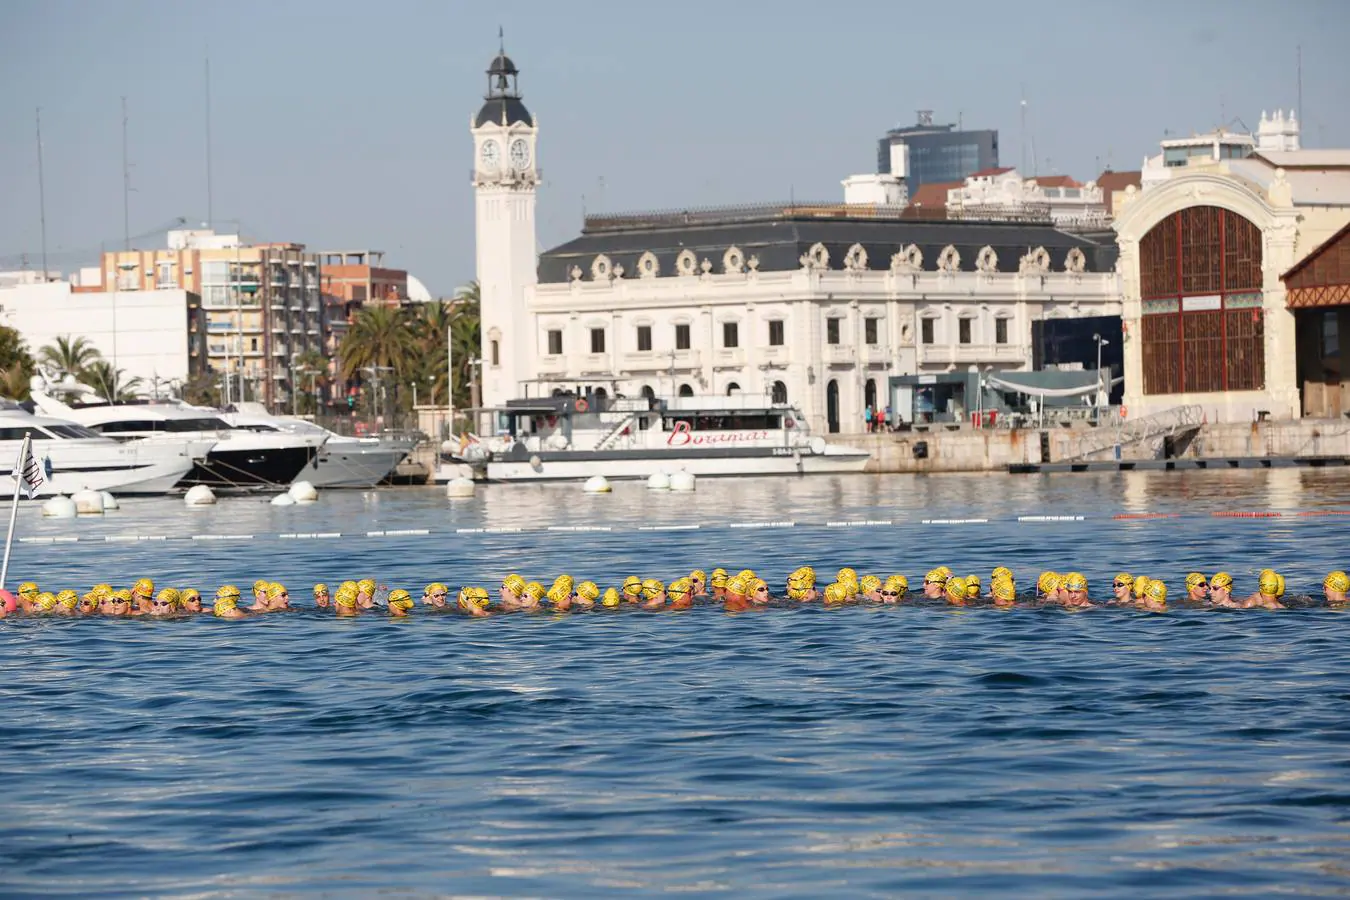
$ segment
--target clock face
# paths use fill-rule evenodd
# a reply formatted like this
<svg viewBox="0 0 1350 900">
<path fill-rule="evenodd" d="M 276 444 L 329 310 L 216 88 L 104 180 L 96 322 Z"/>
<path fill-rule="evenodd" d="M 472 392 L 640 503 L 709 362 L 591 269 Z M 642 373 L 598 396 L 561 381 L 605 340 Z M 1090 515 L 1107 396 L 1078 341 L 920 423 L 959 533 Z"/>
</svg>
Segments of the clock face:
<svg viewBox="0 0 1350 900">
<path fill-rule="evenodd" d="M 498 143 L 494 140 L 487 140 L 481 145 L 480 156 L 481 168 L 485 171 L 496 171 L 500 163 L 500 149 Z"/>
<path fill-rule="evenodd" d="M 530 160 L 530 150 L 527 142 L 523 139 L 517 139 L 510 145 L 510 157 L 513 168 L 517 170 L 522 170 L 528 167 Z"/>
</svg>

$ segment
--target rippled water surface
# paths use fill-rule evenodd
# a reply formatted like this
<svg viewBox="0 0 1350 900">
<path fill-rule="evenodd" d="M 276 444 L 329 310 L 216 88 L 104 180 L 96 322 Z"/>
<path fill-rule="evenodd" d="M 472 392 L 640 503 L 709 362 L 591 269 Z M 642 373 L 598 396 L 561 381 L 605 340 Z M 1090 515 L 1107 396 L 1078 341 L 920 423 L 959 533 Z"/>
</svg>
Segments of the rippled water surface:
<svg viewBox="0 0 1350 900">
<path fill-rule="evenodd" d="M 949 609 L 904 607 L 608 614 L 336 620 L 305 612 L 241 621 L 7 620 L 1 623 L 0 895 L 106 896 L 339 894 L 599 896 L 669 891 L 811 897 L 922 894 L 1186 896 L 1350 893 L 1350 614 L 1322 608 L 1233 613 Z M 325 494 L 314 507 L 275 508 L 249 497 L 194 511 L 173 500 L 134 501 L 100 520 L 44 521 L 25 505 L 9 582 L 31 577 L 50 588 L 149 575 L 162 584 L 206 586 L 275 576 L 302 596 L 311 582 L 369 575 L 415 591 L 432 579 L 492 586 L 509 570 L 541 578 L 563 571 L 609 584 L 631 573 L 670 578 L 695 566 L 755 567 L 776 584 L 799 563 L 917 576 L 938 562 L 981 574 L 1006 563 L 1027 583 L 1040 568 L 1082 569 L 1099 595 L 1118 568 L 1166 577 L 1174 593 L 1188 568 L 1228 569 L 1248 592 L 1266 564 L 1285 572 L 1291 593 L 1315 593 L 1324 572 L 1349 565 L 1350 477 L 1333 471 L 1271 471 L 702 481 L 695 495 L 654 495 L 631 483 L 596 498 L 571 485 L 487 488 L 471 501 L 448 501 L 436 489 Z M 1214 517 L 1232 512 L 1282 512 L 1281 517 Z M 1082 521 L 1017 521 L 1018 516 L 1082 517 Z"/>
</svg>

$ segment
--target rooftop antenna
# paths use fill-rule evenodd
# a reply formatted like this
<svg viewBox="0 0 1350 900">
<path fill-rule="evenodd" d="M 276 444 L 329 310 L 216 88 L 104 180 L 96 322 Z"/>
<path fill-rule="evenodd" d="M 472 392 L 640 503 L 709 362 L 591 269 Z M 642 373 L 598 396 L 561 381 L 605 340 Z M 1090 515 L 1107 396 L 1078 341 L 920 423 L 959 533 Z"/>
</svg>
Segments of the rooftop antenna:
<svg viewBox="0 0 1350 900">
<path fill-rule="evenodd" d="M 1026 174 L 1027 134 L 1026 129 L 1027 102 L 1025 94 L 1025 85 L 1022 86 L 1020 105 L 1021 139 L 1020 164 L 1019 168 L 1024 175 Z"/>
<path fill-rule="evenodd" d="M 504 29 L 499 23 L 499 52 L 501 55 L 505 55 L 504 48 Z"/>
<path fill-rule="evenodd" d="M 47 246 L 45 223 L 45 196 L 42 147 L 40 113 L 40 106 L 36 111 L 36 132 L 39 194 L 40 208 L 40 222 L 42 265 L 43 272 L 42 279 L 44 283 L 48 280 L 48 269 Z"/>
<path fill-rule="evenodd" d="M 129 209 L 130 177 L 129 171 L 127 130 L 128 122 L 126 98 L 124 95 L 121 99 L 122 117 L 122 152 L 123 174 L 124 226 L 124 250 L 130 250 Z"/>
<path fill-rule="evenodd" d="M 206 225 L 208 229 L 213 228 L 212 138 L 211 89 L 211 76 L 208 44 L 205 62 L 205 80 L 204 84 L 205 100 L 205 148 L 207 208 Z"/>
</svg>

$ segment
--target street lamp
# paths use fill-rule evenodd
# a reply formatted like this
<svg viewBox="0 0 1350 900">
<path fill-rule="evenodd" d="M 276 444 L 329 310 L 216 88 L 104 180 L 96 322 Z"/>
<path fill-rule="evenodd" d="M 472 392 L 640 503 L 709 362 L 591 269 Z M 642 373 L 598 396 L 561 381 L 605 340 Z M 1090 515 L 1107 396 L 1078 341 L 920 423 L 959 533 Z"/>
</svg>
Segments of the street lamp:
<svg viewBox="0 0 1350 900">
<path fill-rule="evenodd" d="M 1098 387 L 1094 415 L 1094 421 L 1100 422 L 1100 409 L 1103 392 L 1103 387 L 1101 374 L 1102 368 L 1102 348 L 1110 343 L 1108 339 L 1103 338 L 1100 334 L 1094 333 L 1093 338 L 1096 343 L 1097 355 L 1097 360 L 1096 371 L 1098 383 Z"/>
<path fill-rule="evenodd" d="M 362 367 L 360 371 L 371 374 L 372 384 L 372 403 L 373 411 L 378 419 L 382 414 L 379 401 L 380 399 L 380 374 L 393 372 L 394 368 L 387 366 L 383 366 L 374 365 L 370 366 Z"/>
</svg>

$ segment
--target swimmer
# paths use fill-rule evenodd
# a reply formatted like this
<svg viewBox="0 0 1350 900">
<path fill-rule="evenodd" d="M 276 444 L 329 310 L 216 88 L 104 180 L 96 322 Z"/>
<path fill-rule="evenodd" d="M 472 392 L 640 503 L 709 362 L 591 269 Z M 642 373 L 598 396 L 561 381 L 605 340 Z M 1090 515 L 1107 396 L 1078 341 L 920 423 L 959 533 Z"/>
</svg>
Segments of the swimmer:
<svg viewBox="0 0 1350 900">
<path fill-rule="evenodd" d="M 1132 591 L 1134 584 L 1134 577 L 1128 573 L 1117 573 L 1113 581 L 1112 588 L 1115 600 L 1109 601 L 1114 605 L 1134 605 Z"/>
<path fill-rule="evenodd" d="M 622 602 L 622 597 L 617 589 L 610 587 L 605 590 L 601 599 L 601 606 L 607 609 L 615 609 L 621 606 Z"/>
<path fill-rule="evenodd" d="M 763 579 L 757 577 L 747 582 L 748 592 L 747 597 L 753 605 L 763 606 L 768 604 L 772 600 L 767 584 Z"/>
<path fill-rule="evenodd" d="M 1324 596 L 1328 605 L 1335 606 L 1341 606 L 1347 604 L 1347 592 L 1350 592 L 1350 578 L 1345 571 L 1337 570 L 1329 573 L 1324 580 L 1323 585 Z"/>
<path fill-rule="evenodd" d="M 268 606 L 266 611 L 283 611 L 290 610 L 288 590 L 283 585 L 277 582 L 273 582 L 269 584 L 266 593 Z"/>
<path fill-rule="evenodd" d="M 822 600 L 827 607 L 833 607 L 840 606 L 846 603 L 847 599 L 847 594 L 844 585 L 838 582 L 834 582 L 826 586 L 822 594 Z"/>
<path fill-rule="evenodd" d="M 945 594 L 945 586 L 948 580 L 952 577 L 949 571 L 944 567 L 939 567 L 927 572 L 923 584 L 923 595 L 929 599 L 941 599 Z"/>
<path fill-rule="evenodd" d="M 947 579 L 943 587 L 946 600 L 949 605 L 956 606 L 964 606 L 968 605 L 965 580 L 957 576 L 952 576 Z"/>
<path fill-rule="evenodd" d="M 254 601 L 248 608 L 248 612 L 266 612 L 269 608 L 269 603 L 267 592 L 270 582 L 264 579 L 260 579 L 255 581 L 252 588 Z"/>
<path fill-rule="evenodd" d="M 457 604 L 460 610 L 472 617 L 487 617 L 491 615 L 489 594 L 485 588 L 465 586 L 461 588 L 458 597 Z"/>
<path fill-rule="evenodd" d="M 334 606 L 335 614 L 339 617 L 352 617 L 359 616 L 362 611 L 357 598 L 357 591 L 354 583 L 343 583 L 339 588 L 334 597 Z"/>
<path fill-rule="evenodd" d="M 213 611 L 214 617 L 228 619 L 239 619 L 248 617 L 247 611 L 238 608 L 240 597 L 240 592 L 238 588 L 232 585 L 224 585 L 217 590 L 215 597 Z"/>
<path fill-rule="evenodd" d="M 1081 609 L 1094 606 L 1088 596 L 1088 583 L 1085 576 L 1076 572 L 1070 572 L 1062 578 L 1065 595 L 1061 605 L 1068 609 Z"/>
<path fill-rule="evenodd" d="M 594 581 L 584 581 L 577 585 L 572 595 L 572 601 L 573 605 L 583 609 L 593 609 L 600 596 L 600 589 Z"/>
<path fill-rule="evenodd" d="M 331 595 L 327 584 L 323 583 L 318 583 L 313 586 L 313 594 L 315 607 L 319 609 L 327 609 L 331 608 Z"/>
<path fill-rule="evenodd" d="M 1258 591 L 1239 603 L 1242 608 L 1286 609 L 1279 599 L 1283 596 L 1285 588 L 1284 578 L 1273 570 L 1264 568 L 1258 575 Z"/>
<path fill-rule="evenodd" d="M 898 604 L 908 595 L 908 582 L 904 575 L 894 574 L 886 579 L 880 592 L 882 602 L 886 604 Z"/>
<path fill-rule="evenodd" d="M 717 601 L 724 600 L 726 591 L 725 591 L 728 575 L 725 569 L 718 567 L 711 572 L 709 578 L 709 585 L 712 598 Z"/>
<path fill-rule="evenodd" d="M 708 596 L 707 587 L 707 576 L 703 569 L 695 569 L 690 573 L 689 577 L 691 584 L 692 597 L 704 597 Z"/>
<path fill-rule="evenodd" d="M 511 573 L 504 578 L 499 589 L 499 600 L 501 608 L 505 610 L 516 610 L 521 608 L 521 600 L 526 584 L 525 580 L 519 574 Z"/>
<path fill-rule="evenodd" d="M 668 597 L 664 583 L 656 579 L 645 579 L 642 583 L 642 593 L 643 599 L 642 608 L 648 610 L 659 609 L 665 606 Z"/>
<path fill-rule="evenodd" d="M 133 610 L 137 614 L 146 614 L 150 612 L 154 595 L 154 584 L 152 580 L 147 578 L 141 578 L 132 586 L 130 598 Z"/>
<path fill-rule="evenodd" d="M 968 600 L 974 600 L 979 599 L 982 595 L 982 588 L 978 575 L 966 575 L 964 580 L 966 585 L 966 596 Z"/>
<path fill-rule="evenodd" d="M 180 605 L 183 612 L 191 614 L 198 614 L 203 612 L 202 599 L 199 591 L 193 588 L 183 589 L 180 595 Z"/>
<path fill-rule="evenodd" d="M 109 598 L 110 604 L 109 615 L 124 617 L 134 616 L 141 614 L 133 607 L 131 591 L 121 589 L 111 593 Z"/>
<path fill-rule="evenodd" d="M 1007 608 L 1016 606 L 1016 589 L 1012 580 L 1007 578 L 996 578 L 991 585 L 991 593 L 994 607 Z"/>
<path fill-rule="evenodd" d="M 1204 574 L 1197 572 L 1192 572 L 1187 575 L 1185 580 L 1187 591 L 1186 600 L 1192 603 L 1209 605 L 1209 586 Z"/>
<path fill-rule="evenodd" d="M 993 569 L 991 573 L 991 586 L 993 580 L 998 580 L 1005 579 L 1015 584 L 1015 577 L 1012 571 L 1005 567 L 1001 566 Z"/>
<path fill-rule="evenodd" d="M 409 611 L 413 609 L 414 603 L 408 591 L 401 589 L 394 589 L 388 596 L 387 605 L 390 616 L 394 618 L 403 618 L 408 616 Z"/>
<path fill-rule="evenodd" d="M 56 595 L 57 604 L 55 612 L 60 615 L 64 615 L 68 616 L 77 614 L 79 602 L 79 595 L 75 590 L 61 590 Z"/>
<path fill-rule="evenodd" d="M 788 598 L 800 602 L 813 602 L 821 599 L 821 593 L 816 588 L 816 575 L 814 569 L 809 566 L 802 566 L 789 575 L 786 586 Z"/>
<path fill-rule="evenodd" d="M 546 590 L 538 581 L 532 581 L 527 583 L 521 596 L 520 609 L 527 611 L 538 610 L 546 595 Z"/>
<path fill-rule="evenodd" d="M 180 597 L 180 592 L 172 588 L 164 588 L 157 593 L 151 604 L 150 615 L 160 617 L 172 616 L 177 614 Z"/>
<path fill-rule="evenodd" d="M 866 575 L 859 578 L 859 592 L 863 599 L 873 602 L 882 602 L 881 590 L 882 586 L 882 580 L 878 577 L 874 575 Z"/>
<path fill-rule="evenodd" d="M 1058 573 L 1051 571 L 1045 571 L 1037 578 L 1037 596 L 1043 603 L 1058 603 L 1058 588 L 1060 577 Z"/>
<path fill-rule="evenodd" d="M 30 614 L 37 615 L 43 615 L 55 613 L 57 606 L 56 596 L 49 592 L 40 592 L 32 601 L 30 609 Z"/>
<path fill-rule="evenodd" d="M 424 604 L 432 607 L 436 609 L 444 609 L 447 604 L 446 599 L 448 595 L 448 587 L 442 583 L 436 582 L 426 585 L 422 599 Z M 519 600 L 518 595 L 515 602 L 518 604 Z"/>
<path fill-rule="evenodd" d="M 855 584 L 859 582 L 859 577 L 855 569 L 850 567 L 839 568 L 836 577 L 836 581 L 842 584 L 846 584 L 851 582 Z"/>
<path fill-rule="evenodd" d="M 684 610 L 692 607 L 694 598 L 693 587 L 693 580 L 689 578 L 681 578 L 671 582 L 667 589 L 666 594 L 670 601 L 670 609 L 675 610 Z"/>
<path fill-rule="evenodd" d="M 737 575 L 727 580 L 724 586 L 723 597 L 723 609 L 730 612 L 746 611 L 752 607 L 747 595 L 750 587 L 741 576 Z"/>
<path fill-rule="evenodd" d="M 77 608 L 80 615 L 85 616 L 93 615 L 99 611 L 100 598 L 94 591 L 85 594 L 81 597 Z"/>
<path fill-rule="evenodd" d="M 1146 576 L 1141 575 L 1135 577 L 1133 588 L 1136 606 L 1144 606 L 1148 584 L 1153 580 Z"/>
<path fill-rule="evenodd" d="M 628 603 L 637 603 L 641 601 L 642 589 L 642 579 L 635 575 L 629 575 L 623 582 L 620 589 L 623 600 Z"/>
<path fill-rule="evenodd" d="M 1146 585 L 1143 598 L 1138 604 L 1140 608 L 1146 611 L 1159 613 L 1167 611 L 1166 601 L 1167 597 L 1167 587 L 1163 581 L 1155 579 L 1149 579 Z"/>
<path fill-rule="evenodd" d="M 362 579 L 356 583 L 357 591 L 357 605 L 363 610 L 370 610 L 374 608 L 375 604 L 374 597 L 377 587 L 376 581 L 372 579 Z"/>
<path fill-rule="evenodd" d="M 26 614 L 31 611 L 33 603 L 39 593 L 38 585 L 33 582 L 25 582 L 19 585 L 17 592 L 17 610 Z"/>
</svg>

